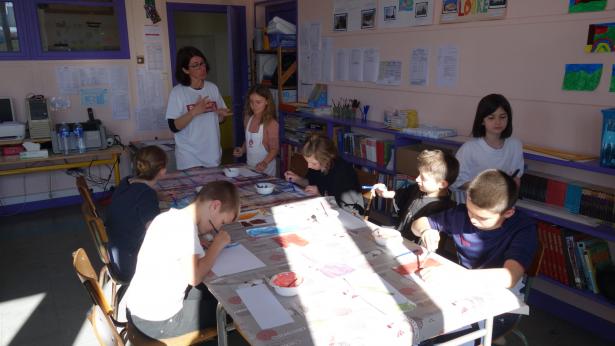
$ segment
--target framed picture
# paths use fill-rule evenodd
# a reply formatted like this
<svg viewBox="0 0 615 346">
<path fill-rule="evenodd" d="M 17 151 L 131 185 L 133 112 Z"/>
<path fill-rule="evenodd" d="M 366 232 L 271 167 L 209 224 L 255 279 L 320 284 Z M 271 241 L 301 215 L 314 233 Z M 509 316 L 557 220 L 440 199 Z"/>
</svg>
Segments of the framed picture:
<svg viewBox="0 0 615 346">
<path fill-rule="evenodd" d="M 489 8 L 505 8 L 507 5 L 507 0 L 489 0 Z"/>
<path fill-rule="evenodd" d="M 419 2 L 415 3 L 415 17 L 418 18 L 423 17 L 427 17 L 428 9 L 428 2 Z"/>
<path fill-rule="evenodd" d="M 389 21 L 396 20 L 396 14 L 397 10 L 396 6 L 388 6 L 384 7 L 384 21 Z"/>
<path fill-rule="evenodd" d="M 366 10 L 362 10 L 361 13 L 361 29 L 370 29 L 375 27 L 375 21 L 376 9 L 370 9 Z"/>
<path fill-rule="evenodd" d="M 444 14 L 453 13 L 457 13 L 458 7 L 458 5 L 457 0 L 444 0 L 443 2 L 442 13 Z"/>
<path fill-rule="evenodd" d="M 608 109 L 602 109 L 603 117 L 603 123 L 602 136 L 600 156 L 600 165 L 607 167 L 615 167 L 615 108 Z"/>
<path fill-rule="evenodd" d="M 348 18 L 348 14 L 346 13 L 339 13 L 334 15 L 334 31 L 347 31 Z"/>
</svg>

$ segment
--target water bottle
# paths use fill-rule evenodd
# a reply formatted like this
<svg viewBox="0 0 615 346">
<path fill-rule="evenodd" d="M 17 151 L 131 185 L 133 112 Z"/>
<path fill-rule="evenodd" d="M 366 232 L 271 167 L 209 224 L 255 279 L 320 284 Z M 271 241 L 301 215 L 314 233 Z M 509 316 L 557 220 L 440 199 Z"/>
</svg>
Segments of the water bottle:
<svg viewBox="0 0 615 346">
<path fill-rule="evenodd" d="M 64 154 L 67 155 L 69 154 L 69 138 L 70 134 L 68 125 L 66 123 L 62 123 L 59 130 L 61 139 L 61 142 L 63 149 Z"/>
<path fill-rule="evenodd" d="M 84 138 L 84 132 L 83 127 L 81 123 L 76 123 L 74 130 L 74 133 L 77 140 L 77 145 L 79 153 L 83 153 L 87 150 L 86 149 Z"/>
</svg>

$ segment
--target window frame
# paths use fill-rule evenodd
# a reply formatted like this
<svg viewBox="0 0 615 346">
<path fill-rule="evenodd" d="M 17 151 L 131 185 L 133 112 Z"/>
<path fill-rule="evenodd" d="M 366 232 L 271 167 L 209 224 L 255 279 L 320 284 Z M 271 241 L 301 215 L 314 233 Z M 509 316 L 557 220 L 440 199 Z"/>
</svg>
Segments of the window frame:
<svg viewBox="0 0 615 346">
<path fill-rule="evenodd" d="M 126 13 L 125 0 L 113 0 L 109 3 L 101 2 L 94 2 L 75 0 L 1 0 L 4 2 L 12 2 L 14 6 L 18 36 L 21 52 L 0 52 L 0 60 L 86 60 L 109 59 L 130 59 L 130 54 Z M 41 42 L 40 27 L 37 12 L 37 6 L 40 4 L 66 4 L 84 6 L 98 7 L 102 5 L 108 5 L 108 7 L 113 7 L 118 21 L 118 25 L 120 48 L 118 51 L 92 51 L 54 52 L 44 51 Z"/>
</svg>

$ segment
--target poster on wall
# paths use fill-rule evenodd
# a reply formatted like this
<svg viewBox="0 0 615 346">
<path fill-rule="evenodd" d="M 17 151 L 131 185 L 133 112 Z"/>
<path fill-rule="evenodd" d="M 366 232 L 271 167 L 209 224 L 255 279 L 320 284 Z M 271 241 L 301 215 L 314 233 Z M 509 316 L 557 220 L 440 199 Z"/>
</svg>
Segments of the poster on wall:
<svg viewBox="0 0 615 346">
<path fill-rule="evenodd" d="M 589 26 L 587 43 L 585 47 L 585 52 L 592 53 L 615 52 L 615 22 L 608 23 L 592 24 Z"/>
<path fill-rule="evenodd" d="M 381 28 L 404 27 L 426 25 L 433 24 L 434 2 L 433 0 L 381 0 L 378 13 L 378 27 Z"/>
<path fill-rule="evenodd" d="M 607 0 L 569 0 L 569 13 L 589 12 L 600 11 L 605 10 L 607 4 Z"/>
<path fill-rule="evenodd" d="M 562 90 L 575 91 L 593 91 L 599 86 L 603 68 L 603 64 L 566 64 Z"/>
<path fill-rule="evenodd" d="M 448 23 L 481 20 L 500 19 L 505 18 L 508 1 L 506 0 L 443 0 L 440 21 L 442 23 Z"/>
<path fill-rule="evenodd" d="M 348 31 L 369 30 L 375 28 L 377 12 L 376 9 L 377 0 L 334 0 L 333 9 L 333 31 L 342 32 Z"/>
</svg>

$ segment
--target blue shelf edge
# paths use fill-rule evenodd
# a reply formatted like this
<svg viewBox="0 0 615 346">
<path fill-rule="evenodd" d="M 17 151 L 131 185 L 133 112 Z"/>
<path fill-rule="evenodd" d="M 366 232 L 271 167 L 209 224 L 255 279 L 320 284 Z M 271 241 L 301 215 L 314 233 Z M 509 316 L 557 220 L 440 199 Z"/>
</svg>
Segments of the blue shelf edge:
<svg viewBox="0 0 615 346">
<path fill-rule="evenodd" d="M 579 326 L 596 335 L 609 341 L 615 341 L 615 324 L 614 324 L 591 313 L 568 304 L 567 303 L 540 291 L 532 289 L 528 298 L 528 304 L 532 308 L 537 308 L 548 312 L 575 325 Z"/>
<path fill-rule="evenodd" d="M 615 309 L 615 304 L 609 301 L 605 298 L 599 294 L 597 294 L 587 290 L 582 290 L 563 284 L 558 281 L 543 275 L 539 275 L 540 279 L 548 282 L 551 284 L 572 292 L 576 295 L 580 295 L 597 303 L 605 306 L 611 309 Z"/>
<path fill-rule="evenodd" d="M 611 241 L 615 241 L 615 228 L 609 226 L 604 224 L 598 225 L 597 227 L 593 227 L 583 224 L 560 218 L 559 217 L 543 213 L 522 207 L 517 206 L 517 208 L 523 211 L 529 215 L 537 219 L 564 227 L 576 231 L 591 235 L 595 237 Z"/>
<path fill-rule="evenodd" d="M 363 166 L 369 168 L 371 168 L 382 173 L 393 175 L 396 175 L 395 171 L 390 170 L 385 167 L 383 167 L 374 162 L 343 153 L 339 155 L 345 160 L 351 163 Z"/>
</svg>

